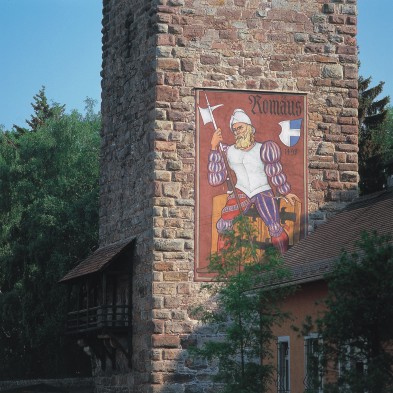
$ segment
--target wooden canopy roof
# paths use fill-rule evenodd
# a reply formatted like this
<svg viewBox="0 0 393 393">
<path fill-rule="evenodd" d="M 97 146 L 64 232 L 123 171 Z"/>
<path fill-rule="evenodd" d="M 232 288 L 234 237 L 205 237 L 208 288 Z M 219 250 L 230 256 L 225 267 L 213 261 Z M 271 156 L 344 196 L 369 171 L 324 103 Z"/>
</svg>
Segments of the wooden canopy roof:
<svg viewBox="0 0 393 393">
<path fill-rule="evenodd" d="M 64 276 L 59 282 L 61 283 L 76 279 L 102 271 L 106 269 L 115 261 L 128 250 L 133 243 L 136 238 L 131 238 L 103 247 L 99 248 L 73 269 Z"/>
</svg>

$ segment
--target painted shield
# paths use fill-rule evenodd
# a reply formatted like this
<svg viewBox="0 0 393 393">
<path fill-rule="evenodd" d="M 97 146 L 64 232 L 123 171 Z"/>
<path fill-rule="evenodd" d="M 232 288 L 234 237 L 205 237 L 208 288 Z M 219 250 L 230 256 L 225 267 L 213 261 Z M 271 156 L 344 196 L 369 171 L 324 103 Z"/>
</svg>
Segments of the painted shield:
<svg viewBox="0 0 393 393">
<path fill-rule="evenodd" d="M 289 147 L 292 147 L 296 145 L 300 138 L 302 119 L 297 119 L 295 120 L 287 120 L 279 122 L 280 125 L 282 130 L 279 136 L 280 139 L 282 143 Z"/>
</svg>

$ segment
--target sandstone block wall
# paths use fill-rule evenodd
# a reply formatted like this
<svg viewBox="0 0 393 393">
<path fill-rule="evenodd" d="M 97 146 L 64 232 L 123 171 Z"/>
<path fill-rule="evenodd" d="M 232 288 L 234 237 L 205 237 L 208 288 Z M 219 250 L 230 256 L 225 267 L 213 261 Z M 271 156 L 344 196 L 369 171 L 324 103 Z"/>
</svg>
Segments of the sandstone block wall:
<svg viewBox="0 0 393 393">
<path fill-rule="evenodd" d="M 201 330 L 189 312 L 191 306 L 199 301 L 199 285 L 193 280 L 194 252 L 195 98 L 193 89 L 199 87 L 304 92 L 308 95 L 308 201 L 310 231 L 357 195 L 358 168 L 357 163 L 357 93 L 356 0 L 104 0 L 103 34 L 103 114 L 100 237 L 101 245 L 137 235 L 139 260 L 134 278 L 134 335 L 133 370 L 126 375 L 118 375 L 100 385 L 102 390 L 118 387 L 129 391 L 198 392 L 205 388 L 210 370 L 207 366 L 192 364 L 184 351 L 190 343 L 204 338 L 207 333 Z"/>
<path fill-rule="evenodd" d="M 151 326 L 151 291 L 153 247 L 153 222 L 154 168 L 154 135 L 156 75 L 155 71 L 156 55 L 155 48 L 156 36 L 155 23 L 156 11 L 150 1 L 142 0 L 103 0 L 102 116 L 103 120 L 101 154 L 100 199 L 100 245 L 103 246 L 132 237 L 138 237 L 137 248 L 138 260 L 134 267 L 133 282 L 133 365 L 132 372 L 128 369 L 127 362 L 120 352 L 116 371 L 108 367 L 103 372 L 99 366 L 96 370 L 96 387 L 99 392 L 112 391 L 116 386 L 121 390 L 128 390 L 128 386 L 146 386 L 149 382 Z"/>
</svg>

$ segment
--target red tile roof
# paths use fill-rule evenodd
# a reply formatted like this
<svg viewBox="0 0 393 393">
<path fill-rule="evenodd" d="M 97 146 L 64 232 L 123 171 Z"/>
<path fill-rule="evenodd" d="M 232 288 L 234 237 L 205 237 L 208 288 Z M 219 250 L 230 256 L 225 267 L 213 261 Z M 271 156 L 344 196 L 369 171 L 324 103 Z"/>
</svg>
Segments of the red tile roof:
<svg viewBox="0 0 393 393">
<path fill-rule="evenodd" d="M 364 231 L 376 231 L 380 234 L 384 234 L 393 233 L 393 190 L 380 192 L 362 197 L 358 198 L 344 209 L 318 228 L 314 232 L 290 249 L 284 256 L 285 265 L 289 267 L 292 272 L 292 281 L 313 281 L 321 278 L 331 269 L 333 261 L 338 258 L 342 250 L 353 252 L 357 250 L 356 243 L 360 238 L 360 234 Z"/>
<path fill-rule="evenodd" d="M 97 249 L 97 250 L 64 276 L 59 282 L 63 282 L 67 281 L 72 280 L 104 270 L 124 252 L 128 249 L 128 248 L 133 242 L 135 238 L 130 238 L 125 240 Z"/>
</svg>

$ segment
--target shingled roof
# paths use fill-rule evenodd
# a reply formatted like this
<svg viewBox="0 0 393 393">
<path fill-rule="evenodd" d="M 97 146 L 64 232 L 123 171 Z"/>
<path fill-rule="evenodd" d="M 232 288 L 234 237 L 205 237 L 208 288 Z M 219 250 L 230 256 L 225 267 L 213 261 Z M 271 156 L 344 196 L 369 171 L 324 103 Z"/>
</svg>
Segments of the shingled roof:
<svg viewBox="0 0 393 393">
<path fill-rule="evenodd" d="M 80 278 L 80 277 L 96 273 L 105 269 L 120 256 L 124 253 L 133 242 L 135 238 L 131 238 L 98 249 L 73 269 L 64 276 L 59 282 L 64 282 Z"/>
<path fill-rule="evenodd" d="M 357 251 L 356 243 L 360 238 L 362 231 L 376 231 L 380 234 L 384 234 L 393 233 L 393 190 L 388 190 L 358 198 L 344 209 L 318 228 L 314 232 L 290 249 L 284 256 L 284 264 L 289 267 L 292 273 L 291 282 L 300 282 L 315 281 L 321 278 L 332 269 L 333 262 L 338 258 L 342 250 L 349 252 Z"/>
</svg>

